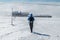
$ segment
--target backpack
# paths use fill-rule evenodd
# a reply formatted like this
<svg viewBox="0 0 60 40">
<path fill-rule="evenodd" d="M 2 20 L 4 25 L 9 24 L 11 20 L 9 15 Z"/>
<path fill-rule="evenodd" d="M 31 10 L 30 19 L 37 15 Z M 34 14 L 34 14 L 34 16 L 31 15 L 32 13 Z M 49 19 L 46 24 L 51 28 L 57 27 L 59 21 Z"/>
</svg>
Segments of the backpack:
<svg viewBox="0 0 60 40">
<path fill-rule="evenodd" d="M 29 17 L 29 21 L 34 21 L 34 17 Z"/>
</svg>

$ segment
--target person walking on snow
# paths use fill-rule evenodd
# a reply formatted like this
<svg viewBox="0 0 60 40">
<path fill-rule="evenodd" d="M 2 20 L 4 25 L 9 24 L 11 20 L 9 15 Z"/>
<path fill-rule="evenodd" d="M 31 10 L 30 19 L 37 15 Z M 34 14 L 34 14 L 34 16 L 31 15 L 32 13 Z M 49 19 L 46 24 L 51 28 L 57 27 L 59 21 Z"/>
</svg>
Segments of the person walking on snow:
<svg viewBox="0 0 60 40">
<path fill-rule="evenodd" d="M 33 25 L 35 18 L 34 20 L 33 14 L 29 14 L 28 19 L 30 28 L 31 34 L 33 31 Z"/>
</svg>

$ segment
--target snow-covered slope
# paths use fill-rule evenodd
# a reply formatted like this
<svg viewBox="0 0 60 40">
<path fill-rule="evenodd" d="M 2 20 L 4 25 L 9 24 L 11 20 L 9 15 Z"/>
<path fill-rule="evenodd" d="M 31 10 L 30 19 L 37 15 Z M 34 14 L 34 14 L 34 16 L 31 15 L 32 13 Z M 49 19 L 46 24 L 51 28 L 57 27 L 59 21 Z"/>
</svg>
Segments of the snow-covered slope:
<svg viewBox="0 0 60 40">
<path fill-rule="evenodd" d="M 5 16 L 0 16 L 0 40 L 59 40 L 60 38 L 60 18 L 35 18 L 34 26 L 33 33 L 30 33 L 29 25 L 27 19 L 27 17 L 16 17 L 14 20 L 14 25 L 12 27 L 11 22 L 11 17 Z"/>
</svg>

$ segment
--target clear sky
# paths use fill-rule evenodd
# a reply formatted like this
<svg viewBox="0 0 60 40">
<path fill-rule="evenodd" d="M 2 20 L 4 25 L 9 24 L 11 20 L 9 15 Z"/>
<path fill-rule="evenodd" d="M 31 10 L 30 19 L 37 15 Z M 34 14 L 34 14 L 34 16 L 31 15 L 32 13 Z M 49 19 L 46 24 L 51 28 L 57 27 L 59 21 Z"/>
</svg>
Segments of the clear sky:
<svg viewBox="0 0 60 40">
<path fill-rule="evenodd" d="M 60 2 L 60 0 L 0 0 L 0 2 Z"/>
</svg>

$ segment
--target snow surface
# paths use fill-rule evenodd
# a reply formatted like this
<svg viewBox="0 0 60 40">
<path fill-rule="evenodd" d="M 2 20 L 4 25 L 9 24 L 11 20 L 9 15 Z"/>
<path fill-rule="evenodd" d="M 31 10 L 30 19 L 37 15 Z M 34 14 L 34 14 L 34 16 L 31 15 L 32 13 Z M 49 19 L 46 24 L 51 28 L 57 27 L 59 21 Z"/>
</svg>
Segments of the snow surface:
<svg viewBox="0 0 60 40">
<path fill-rule="evenodd" d="M 33 33 L 30 33 L 29 25 L 27 19 L 27 17 L 18 17 L 14 18 L 13 24 L 15 25 L 11 25 L 11 17 L 9 16 L 0 16 L 0 40 L 60 40 L 60 18 L 35 18 L 34 26 Z"/>
</svg>

